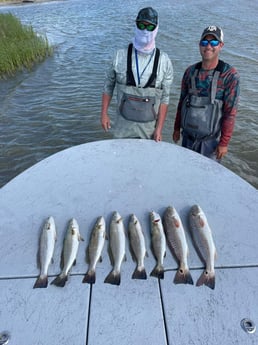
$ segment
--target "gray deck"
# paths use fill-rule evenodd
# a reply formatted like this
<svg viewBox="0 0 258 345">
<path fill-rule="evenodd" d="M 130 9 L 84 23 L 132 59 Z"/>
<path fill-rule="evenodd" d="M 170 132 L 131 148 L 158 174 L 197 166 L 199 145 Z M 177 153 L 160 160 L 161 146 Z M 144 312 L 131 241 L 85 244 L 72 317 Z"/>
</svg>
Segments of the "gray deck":
<svg viewBox="0 0 258 345">
<path fill-rule="evenodd" d="M 205 345 L 258 344 L 257 332 L 250 334 L 244 332 L 240 325 L 241 319 L 250 318 L 258 326 L 258 300 L 257 296 L 258 282 L 258 194 L 255 188 L 222 166 L 204 157 L 176 145 L 145 140 L 106 140 L 73 147 L 53 155 L 27 170 L 0 189 L 0 234 L 1 238 L 0 283 L 0 332 L 7 331 L 11 336 L 9 344 L 30 345 L 50 344 L 99 345 L 156 344 Z M 162 215 L 168 205 L 174 205 L 184 222 L 190 252 L 188 261 L 194 281 L 198 279 L 203 266 L 192 244 L 187 225 L 186 217 L 190 207 L 197 202 L 202 207 L 212 229 L 218 256 L 216 263 L 216 286 L 214 291 L 208 288 L 172 284 L 177 264 L 168 249 L 165 261 L 166 272 L 164 281 L 160 281 L 148 275 L 156 263 L 150 249 L 150 234 L 149 211 L 154 210 Z M 98 216 L 103 215 L 108 227 L 112 213 L 116 209 L 123 217 L 126 226 L 130 214 L 134 212 L 143 225 L 149 255 L 145 261 L 148 278 L 145 282 L 130 279 L 135 267 L 127 244 L 127 259 L 122 265 L 121 286 L 104 285 L 104 279 L 111 269 L 106 242 L 103 252 L 103 262 L 98 264 L 96 284 L 92 286 L 81 283 L 88 266 L 85 260 L 85 251 L 92 228 Z M 39 272 L 36 262 L 39 236 L 43 222 L 50 214 L 55 218 L 58 235 L 54 256 L 54 261 L 49 270 L 49 283 L 60 271 L 59 265 L 63 239 L 69 218 L 76 218 L 85 241 L 80 243 L 76 266 L 73 267 L 67 284 L 63 289 L 49 284 L 47 289 L 32 289 Z"/>
</svg>

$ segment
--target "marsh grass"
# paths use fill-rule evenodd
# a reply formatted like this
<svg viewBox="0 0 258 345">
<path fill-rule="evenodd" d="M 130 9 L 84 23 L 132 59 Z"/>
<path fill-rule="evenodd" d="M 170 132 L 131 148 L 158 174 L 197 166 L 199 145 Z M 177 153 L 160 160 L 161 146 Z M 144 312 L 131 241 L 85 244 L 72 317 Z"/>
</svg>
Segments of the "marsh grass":
<svg viewBox="0 0 258 345">
<path fill-rule="evenodd" d="M 50 46 L 46 37 L 40 36 L 34 32 L 32 27 L 23 25 L 21 23 L 16 17 L 9 13 L 7 14 L 0 14 L 0 78 L 3 78 L 7 76 L 14 75 L 18 70 L 22 70 L 23 68 L 30 69 L 37 63 L 42 61 L 53 53 L 53 50 Z"/>
</svg>

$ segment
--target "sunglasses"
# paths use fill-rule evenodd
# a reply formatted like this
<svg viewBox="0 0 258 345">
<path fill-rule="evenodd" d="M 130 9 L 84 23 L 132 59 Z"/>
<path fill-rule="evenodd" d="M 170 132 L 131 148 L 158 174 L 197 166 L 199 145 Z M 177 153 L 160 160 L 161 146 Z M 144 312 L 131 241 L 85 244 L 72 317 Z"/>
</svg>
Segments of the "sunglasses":
<svg viewBox="0 0 258 345">
<path fill-rule="evenodd" d="M 200 42 L 200 46 L 205 47 L 209 46 L 207 45 L 210 44 L 212 48 L 213 47 L 217 47 L 220 43 L 220 41 L 218 40 L 213 39 L 211 40 L 201 40 Z"/>
<path fill-rule="evenodd" d="M 137 22 L 136 25 L 137 23 L 137 28 L 141 30 L 145 30 L 146 29 L 148 31 L 155 31 L 153 30 L 157 27 L 155 25 L 151 24 L 145 24 L 142 22 Z"/>
</svg>

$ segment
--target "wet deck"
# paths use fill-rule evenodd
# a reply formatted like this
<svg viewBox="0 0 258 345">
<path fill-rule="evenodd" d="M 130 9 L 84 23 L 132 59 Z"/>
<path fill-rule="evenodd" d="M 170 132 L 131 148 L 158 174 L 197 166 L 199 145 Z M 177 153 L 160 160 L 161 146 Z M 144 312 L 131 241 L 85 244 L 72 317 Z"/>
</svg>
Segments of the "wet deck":
<svg viewBox="0 0 258 345">
<path fill-rule="evenodd" d="M 256 189 L 222 166 L 202 156 L 172 144 L 143 140 L 108 140 L 76 146 L 58 153 L 33 166 L 0 189 L 0 234 L 1 238 L 0 283 L 0 332 L 8 332 L 10 336 L 9 344 L 30 345 L 51 344 L 102 345 L 157 344 L 226 345 L 237 344 L 254 345 L 258 343 L 257 332 L 248 334 L 241 326 L 241 320 L 247 318 L 258 324 L 258 301 L 257 297 L 258 283 L 258 193 Z M 150 249 L 149 211 L 154 210 L 162 215 L 167 205 L 174 205 L 184 222 L 190 252 L 188 261 L 194 281 L 200 276 L 203 266 L 192 244 L 187 225 L 187 214 L 191 205 L 199 203 L 205 212 L 212 229 L 218 256 L 216 262 L 216 288 L 212 290 L 204 286 L 200 287 L 172 284 L 177 265 L 168 249 L 165 261 L 166 272 L 164 280 L 159 281 L 149 275 L 156 263 Z M 116 210 L 122 215 L 127 226 L 130 213 L 135 213 L 143 225 L 149 256 L 144 260 L 148 276 L 146 281 L 132 280 L 131 276 L 135 267 L 127 244 L 127 261 L 122 264 L 121 286 L 104 284 L 104 280 L 111 269 L 106 242 L 103 252 L 103 261 L 97 265 L 96 285 L 81 284 L 88 266 L 85 261 L 85 251 L 92 228 L 98 216 L 103 215 L 108 226 L 112 213 Z M 67 285 L 63 288 L 50 285 L 45 289 L 32 289 L 39 272 L 36 262 L 39 236 L 43 222 L 50 214 L 55 218 L 58 235 L 53 264 L 49 268 L 49 283 L 60 271 L 60 257 L 63 239 L 69 218 L 76 218 L 85 241 L 80 243 L 76 266 L 73 267 Z"/>
</svg>

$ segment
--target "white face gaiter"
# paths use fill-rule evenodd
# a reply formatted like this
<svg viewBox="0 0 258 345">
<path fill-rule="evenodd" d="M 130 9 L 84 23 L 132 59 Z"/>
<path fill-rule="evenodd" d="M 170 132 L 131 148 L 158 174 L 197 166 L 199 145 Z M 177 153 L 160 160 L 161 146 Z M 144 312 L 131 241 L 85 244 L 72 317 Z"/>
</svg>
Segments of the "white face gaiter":
<svg viewBox="0 0 258 345">
<path fill-rule="evenodd" d="M 135 36 L 132 41 L 133 44 L 136 50 L 142 53 L 147 54 L 151 54 L 155 48 L 155 40 L 158 30 L 158 26 L 156 27 L 154 31 L 141 30 L 136 27 L 135 30 Z"/>
</svg>

